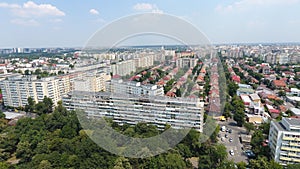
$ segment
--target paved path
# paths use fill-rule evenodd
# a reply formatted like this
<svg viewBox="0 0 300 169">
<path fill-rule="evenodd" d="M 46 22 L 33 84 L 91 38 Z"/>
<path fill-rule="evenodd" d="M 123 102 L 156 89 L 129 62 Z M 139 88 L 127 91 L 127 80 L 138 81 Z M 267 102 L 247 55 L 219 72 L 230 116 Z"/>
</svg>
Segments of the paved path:
<svg viewBox="0 0 300 169">
<path fill-rule="evenodd" d="M 226 132 L 226 131 L 224 132 L 220 131 L 220 135 L 219 142 L 223 144 L 224 144 L 227 149 L 228 155 L 228 159 L 231 160 L 232 160 L 237 163 L 243 161 L 247 163 L 248 162 L 248 158 L 243 154 L 242 145 L 240 142 L 239 135 L 243 133 L 246 133 L 246 130 L 243 128 L 236 125 L 235 121 L 231 120 L 229 120 L 225 122 L 219 122 L 220 127 L 225 126 L 229 129 L 232 129 L 232 133 Z M 234 155 L 233 156 L 229 154 L 230 149 L 234 151 Z M 229 135 L 228 136 L 228 138 L 225 138 L 225 134 Z M 232 142 L 229 141 L 230 138 L 232 138 Z M 223 137 L 223 141 L 221 141 L 221 137 Z"/>
</svg>

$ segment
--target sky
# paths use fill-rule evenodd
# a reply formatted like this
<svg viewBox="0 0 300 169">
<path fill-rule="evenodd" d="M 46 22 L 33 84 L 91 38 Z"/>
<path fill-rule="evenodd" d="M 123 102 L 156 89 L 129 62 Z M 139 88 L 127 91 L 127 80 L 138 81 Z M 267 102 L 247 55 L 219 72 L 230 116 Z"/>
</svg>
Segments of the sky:
<svg viewBox="0 0 300 169">
<path fill-rule="evenodd" d="M 0 1 L 0 48 L 25 47 L 80 47 L 84 46 L 90 37 L 98 30 L 104 27 L 113 21 L 117 20 L 122 17 L 135 14 L 148 12 L 168 14 L 176 16 L 189 22 L 195 26 L 208 37 L 212 43 L 239 43 L 300 42 L 300 0 L 187 0 L 183 1 L 165 0 L 115 0 L 111 1 L 103 0 L 91 0 L 87 1 L 77 0 L 64 1 L 60 0 L 8 0 L 4 1 Z"/>
</svg>

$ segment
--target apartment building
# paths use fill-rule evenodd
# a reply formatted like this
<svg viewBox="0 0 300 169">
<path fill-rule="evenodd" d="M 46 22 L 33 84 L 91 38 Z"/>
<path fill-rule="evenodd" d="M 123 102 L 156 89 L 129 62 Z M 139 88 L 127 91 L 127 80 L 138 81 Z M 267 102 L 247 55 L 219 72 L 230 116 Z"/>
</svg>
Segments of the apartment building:
<svg viewBox="0 0 300 169">
<path fill-rule="evenodd" d="M 52 99 L 53 103 L 56 105 L 59 100 L 60 100 L 62 92 L 62 88 L 59 87 L 59 79 L 52 77 L 38 79 L 37 76 L 31 75 L 33 76 L 12 75 L 1 81 L 0 82 L 0 86 L 2 91 L 4 104 L 7 106 L 17 107 L 21 106 L 25 106 L 27 103 L 27 99 L 28 97 L 32 97 L 35 101 L 35 102 L 42 101 L 44 97 L 45 96 L 46 96 Z"/>
<path fill-rule="evenodd" d="M 195 67 L 197 64 L 198 59 L 197 58 L 183 57 L 184 58 L 180 58 L 176 60 L 176 66 L 180 68 L 187 67 L 192 68 L 190 67 Z"/>
<path fill-rule="evenodd" d="M 171 98 L 163 96 L 140 96 L 132 94 L 127 94 L 103 92 L 91 93 L 92 92 L 73 91 L 63 97 L 63 105 L 69 110 L 84 110 L 88 117 L 98 118 L 105 117 L 112 118 L 116 122 L 120 124 L 136 124 L 139 122 L 149 123 L 155 125 L 160 129 L 164 129 L 166 124 L 170 124 L 174 129 L 190 128 L 194 128 L 202 133 L 203 127 L 203 122 L 204 104 L 199 99 L 183 98 Z"/>
<path fill-rule="evenodd" d="M 121 76 L 130 75 L 131 73 L 136 71 L 136 65 L 135 60 L 128 60 L 120 62 L 113 64 L 111 64 L 111 71 L 113 75 L 117 75 L 116 74 Z"/>
<path fill-rule="evenodd" d="M 300 119 L 292 118 L 283 118 L 280 122 L 272 121 L 271 123 L 269 135 L 269 146 L 271 150 L 271 154 L 276 162 L 278 162 L 283 165 L 291 164 L 296 163 L 300 163 Z"/>
<path fill-rule="evenodd" d="M 102 73 L 98 74 L 89 74 L 84 77 L 82 77 L 74 79 L 74 90 L 81 91 L 87 91 L 94 92 L 105 91 L 106 89 L 106 81 L 110 80 L 111 76 L 106 74 L 107 73 Z"/>
<path fill-rule="evenodd" d="M 121 93 L 132 94 L 142 96 L 148 95 L 149 96 L 162 96 L 164 95 L 164 91 L 163 87 L 160 87 L 156 85 L 151 84 L 141 85 L 141 82 L 131 81 L 124 82 L 122 79 L 110 79 L 112 80 L 107 82 L 107 86 L 106 88 L 108 92 L 117 93 Z"/>
</svg>

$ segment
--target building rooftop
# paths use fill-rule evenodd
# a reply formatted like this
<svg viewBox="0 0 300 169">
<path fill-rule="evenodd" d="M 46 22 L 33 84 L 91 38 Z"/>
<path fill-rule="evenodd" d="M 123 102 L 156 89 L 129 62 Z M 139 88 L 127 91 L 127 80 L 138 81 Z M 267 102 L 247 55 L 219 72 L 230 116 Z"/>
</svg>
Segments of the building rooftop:
<svg viewBox="0 0 300 169">
<path fill-rule="evenodd" d="M 260 97 L 255 93 L 253 94 L 248 95 L 250 96 L 250 97 L 253 101 L 260 100 Z"/>
<path fill-rule="evenodd" d="M 15 119 L 25 116 L 25 114 L 18 113 L 12 112 L 2 112 L 5 114 L 5 118 L 9 120 Z"/>
<path fill-rule="evenodd" d="M 290 108 L 290 109 L 293 113 L 294 115 L 299 116 L 300 116 L 300 109 L 296 108 Z"/>
</svg>

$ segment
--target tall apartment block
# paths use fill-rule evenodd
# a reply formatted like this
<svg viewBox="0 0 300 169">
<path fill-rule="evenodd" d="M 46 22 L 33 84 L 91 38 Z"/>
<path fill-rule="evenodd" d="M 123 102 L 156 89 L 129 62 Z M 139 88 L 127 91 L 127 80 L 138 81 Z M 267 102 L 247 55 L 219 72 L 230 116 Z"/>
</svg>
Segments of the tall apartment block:
<svg viewBox="0 0 300 169">
<path fill-rule="evenodd" d="M 35 101 L 35 102 L 42 101 L 45 95 L 46 96 L 50 98 L 51 98 L 55 106 L 57 103 L 61 98 L 61 94 L 63 94 L 62 89 L 59 84 L 59 79 L 53 77 L 38 79 L 36 78 L 38 77 L 33 75 L 31 76 L 13 75 L 8 77 L 4 80 L 0 81 L 0 86 L 2 91 L 4 104 L 7 106 L 17 107 L 26 105 L 28 97 L 32 97 Z"/>
<path fill-rule="evenodd" d="M 88 117 L 100 118 L 101 117 L 107 117 L 111 118 L 116 122 L 120 124 L 136 124 L 139 122 L 144 122 L 154 124 L 160 129 L 164 129 L 166 124 L 170 124 L 174 129 L 189 128 L 194 128 L 202 133 L 203 127 L 203 116 L 204 112 L 203 103 L 198 100 L 200 99 L 182 98 L 171 98 L 163 96 L 142 96 L 131 94 L 127 94 L 104 92 L 100 92 L 96 93 L 79 91 L 73 91 L 63 97 L 63 105 L 69 110 L 84 110 L 87 114 Z"/>
<path fill-rule="evenodd" d="M 269 146 L 271 150 L 271 153 L 275 161 L 278 162 L 283 165 L 291 164 L 296 163 L 300 163 L 300 119 L 292 118 L 283 118 L 280 122 L 272 121 L 271 123 L 269 135 Z"/>
<path fill-rule="evenodd" d="M 129 81 L 125 82 L 121 79 L 111 79 L 111 81 L 107 81 L 106 88 L 108 92 L 117 93 L 132 94 L 141 96 L 142 95 L 147 96 L 145 95 L 152 96 L 162 96 L 164 95 L 164 91 L 163 87 L 159 87 L 156 85 L 149 84 L 143 85 L 141 85 L 141 82 Z"/>
</svg>

